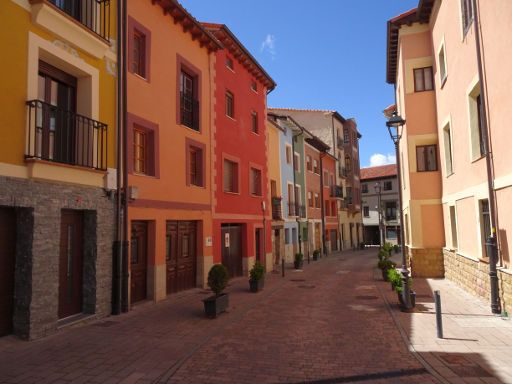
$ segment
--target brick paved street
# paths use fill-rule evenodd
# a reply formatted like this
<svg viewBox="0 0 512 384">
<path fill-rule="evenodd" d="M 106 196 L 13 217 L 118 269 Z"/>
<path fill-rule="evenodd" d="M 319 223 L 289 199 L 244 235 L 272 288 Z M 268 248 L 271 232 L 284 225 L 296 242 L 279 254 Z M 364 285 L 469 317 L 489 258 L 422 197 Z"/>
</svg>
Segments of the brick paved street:
<svg viewBox="0 0 512 384">
<path fill-rule="evenodd" d="M 0 339 L 0 383 L 151 383 L 255 383 L 338 382 L 439 383 L 409 351 L 394 321 L 382 291 L 390 286 L 374 278 L 375 250 L 341 253 L 306 265 L 303 272 L 286 271 L 286 278 L 274 273 L 267 275 L 265 291 L 255 294 L 249 293 L 246 278 L 233 280 L 228 290 L 230 297 L 230 311 L 213 321 L 203 317 L 201 299 L 209 293 L 198 288 L 172 297 L 157 304 L 143 303 L 126 315 L 99 320 L 90 324 L 66 329 L 42 340 L 27 342 L 8 337 Z"/>
</svg>

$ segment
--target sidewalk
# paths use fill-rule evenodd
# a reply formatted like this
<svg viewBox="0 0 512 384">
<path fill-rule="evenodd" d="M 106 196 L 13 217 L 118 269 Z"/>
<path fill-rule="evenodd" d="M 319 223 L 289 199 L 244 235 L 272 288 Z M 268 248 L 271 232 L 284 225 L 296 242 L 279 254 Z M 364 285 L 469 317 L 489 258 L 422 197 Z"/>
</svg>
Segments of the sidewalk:
<svg viewBox="0 0 512 384">
<path fill-rule="evenodd" d="M 389 283 L 382 282 L 378 285 L 390 306 L 391 313 L 401 330 L 411 351 L 421 360 L 449 383 L 500 383 L 512 383 L 512 320 L 493 315 L 490 310 L 490 304 L 471 295 L 447 279 L 430 279 L 414 278 L 413 287 L 417 294 L 415 311 L 411 313 L 400 312 L 397 303 L 397 294 L 391 290 Z M 436 289 L 440 291 L 442 308 L 443 339 L 437 338 L 434 293 Z"/>
</svg>

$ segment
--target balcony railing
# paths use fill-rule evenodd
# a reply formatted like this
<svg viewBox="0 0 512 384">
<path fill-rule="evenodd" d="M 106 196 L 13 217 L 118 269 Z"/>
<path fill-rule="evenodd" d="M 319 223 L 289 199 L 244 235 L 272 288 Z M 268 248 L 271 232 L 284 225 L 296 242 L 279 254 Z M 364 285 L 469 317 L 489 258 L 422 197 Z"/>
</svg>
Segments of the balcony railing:
<svg viewBox="0 0 512 384">
<path fill-rule="evenodd" d="M 35 158 L 55 162 L 87 167 L 106 171 L 107 165 L 107 125 L 84 116 L 57 107 L 39 100 L 32 100 L 27 102 L 28 110 L 28 130 L 26 158 Z"/>
<path fill-rule="evenodd" d="M 283 199 L 280 197 L 272 197 L 271 204 L 272 202 L 272 219 L 275 220 L 283 220 L 282 209 L 281 200 Z"/>
<path fill-rule="evenodd" d="M 192 97 L 192 95 L 182 92 L 180 92 L 180 112 L 181 124 L 193 129 L 199 132 L 199 102 Z"/>
<path fill-rule="evenodd" d="M 47 0 L 53 5 L 76 20 L 88 29 L 108 41 L 110 38 L 110 0 Z"/>
<path fill-rule="evenodd" d="M 307 217 L 306 216 L 306 207 L 305 205 L 301 205 L 297 203 L 293 202 L 288 202 L 288 216 L 295 216 L 303 218 Z"/>
<path fill-rule="evenodd" d="M 343 188 L 340 186 L 335 185 L 330 187 L 330 197 L 335 198 L 343 198 Z"/>
</svg>

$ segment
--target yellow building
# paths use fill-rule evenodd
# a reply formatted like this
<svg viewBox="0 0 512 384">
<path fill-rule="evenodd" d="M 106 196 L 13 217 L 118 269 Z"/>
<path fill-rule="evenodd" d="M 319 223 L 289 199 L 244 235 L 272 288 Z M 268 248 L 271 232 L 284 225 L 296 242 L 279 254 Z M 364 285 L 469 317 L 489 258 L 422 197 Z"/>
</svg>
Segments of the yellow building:
<svg viewBox="0 0 512 384">
<path fill-rule="evenodd" d="M 62 326 L 90 316 L 103 316 L 110 313 L 112 269 L 112 248 L 115 226 L 115 208 L 114 204 L 116 143 L 115 115 L 116 111 L 116 46 L 115 31 L 116 1 L 98 2 L 94 0 L 83 0 L 79 3 L 55 0 L 2 0 L 0 4 L 0 41 L 4 51 L 0 67 L 4 74 L 0 92 L 0 265 L 0 335 L 11 333 L 30 339 L 44 336 Z"/>
</svg>

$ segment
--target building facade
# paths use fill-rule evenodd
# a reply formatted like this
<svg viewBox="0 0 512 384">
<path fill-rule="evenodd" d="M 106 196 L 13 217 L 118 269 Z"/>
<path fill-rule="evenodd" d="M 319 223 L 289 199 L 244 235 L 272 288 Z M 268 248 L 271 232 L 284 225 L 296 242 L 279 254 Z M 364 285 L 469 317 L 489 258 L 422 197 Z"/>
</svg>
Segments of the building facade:
<svg viewBox="0 0 512 384">
<path fill-rule="evenodd" d="M 128 194 L 130 298 L 131 304 L 146 300 L 158 301 L 175 292 L 206 284 L 207 274 L 213 262 L 211 207 L 212 203 L 211 150 L 213 119 L 210 113 L 212 102 L 212 74 L 215 70 L 215 51 L 221 47 L 210 33 L 176 2 L 168 2 L 165 13 L 162 3 L 152 3 L 147 0 L 128 3 L 128 104 L 127 140 L 128 144 Z"/>
<path fill-rule="evenodd" d="M 268 137 L 266 121 L 266 95 L 275 88 L 275 83 L 242 44 L 225 25 L 204 23 L 204 27 L 214 35 L 225 48 L 215 53 L 215 96 L 214 111 L 215 127 L 213 135 L 214 148 L 213 220 L 214 263 L 221 262 L 227 267 L 231 277 L 247 276 L 254 262 L 258 261 L 269 270 L 273 269 L 272 248 L 271 205 L 268 170 Z"/>
<path fill-rule="evenodd" d="M 361 185 L 362 209 L 364 232 L 364 242 L 366 246 L 377 246 L 387 243 L 400 245 L 400 233 L 399 196 L 397 170 L 396 164 L 371 167 L 361 169 Z"/>
<path fill-rule="evenodd" d="M 0 14 L 4 15 L 0 30 L 0 40 L 5 48 L 4 53 L 10 60 L 3 60 L 1 66 L 4 73 L 9 73 L 2 82 L 0 124 L 2 134 L 0 156 L 0 335 L 14 333 L 23 338 L 33 339 L 52 333 L 58 328 L 81 319 L 108 315 L 111 311 L 112 249 L 115 232 L 115 207 L 116 153 L 115 100 L 116 80 L 115 27 L 116 1 L 105 2 L 99 5 L 87 16 L 75 9 L 54 1 L 8 1 L 0 2 Z"/>
<path fill-rule="evenodd" d="M 491 1 L 460 1 L 444 2 L 431 0 L 420 2 L 419 7 L 388 21 L 388 83 L 396 83 L 398 110 L 406 120 L 406 130 L 418 125 L 429 132 L 417 132 L 429 140 L 416 143 L 428 149 L 423 152 L 416 147 L 417 155 L 408 157 L 404 166 L 418 168 L 422 163 L 431 170 L 425 181 L 413 179 L 409 181 L 411 192 L 416 189 L 428 207 L 409 211 L 409 226 L 414 222 L 424 224 L 425 229 L 421 234 L 424 248 L 436 247 L 436 272 L 444 270 L 445 276 L 471 292 L 482 297 L 490 297 L 491 287 L 489 273 L 490 260 L 485 243 L 489 236 L 497 242 L 497 289 L 502 309 L 509 311 L 512 294 L 510 266 L 510 243 L 506 236 L 511 230 L 510 209 L 512 160 L 507 144 L 508 124 L 511 114 L 506 95 L 511 79 L 509 68 L 512 62 L 510 39 L 501 38 L 509 34 L 509 23 L 512 18 L 512 5 L 507 2 Z M 424 196 L 427 186 L 436 194 Z"/>
</svg>

